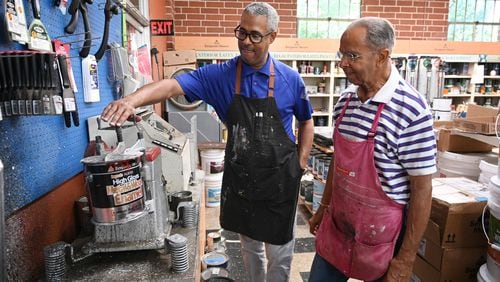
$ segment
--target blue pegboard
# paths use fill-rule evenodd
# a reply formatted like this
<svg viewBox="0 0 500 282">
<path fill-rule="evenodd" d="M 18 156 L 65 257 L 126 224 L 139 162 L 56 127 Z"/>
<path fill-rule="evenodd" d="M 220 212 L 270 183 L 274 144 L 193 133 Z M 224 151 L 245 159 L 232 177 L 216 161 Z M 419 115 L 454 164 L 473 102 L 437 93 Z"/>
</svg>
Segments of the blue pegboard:
<svg viewBox="0 0 500 282">
<path fill-rule="evenodd" d="M 84 103 L 81 64 L 78 53 L 83 43 L 83 23 L 81 17 L 74 35 L 65 38 L 64 28 L 70 20 L 70 14 L 63 15 L 61 11 L 53 5 L 54 0 L 40 0 L 41 12 L 41 19 L 48 31 L 52 39 L 57 38 L 64 42 L 80 41 L 72 44 L 71 57 L 75 78 L 79 91 L 76 95 L 81 126 L 65 128 L 63 115 L 45 116 L 28 116 L 6 117 L 0 122 L 0 158 L 4 164 L 5 192 L 5 210 L 7 216 L 44 195 L 82 171 L 83 167 L 80 163 L 89 140 L 86 121 L 88 117 L 99 115 L 105 106 L 113 100 L 112 85 L 107 79 L 108 75 L 108 68 L 109 52 L 99 61 L 100 103 Z M 87 5 L 93 41 L 91 47 L 90 54 L 96 54 L 100 44 L 102 38 L 104 27 L 104 0 Z M 109 42 L 116 42 L 121 43 L 121 24 L 120 15 L 112 17 L 110 24 Z M 0 50 L 25 50 L 27 46 L 6 42 L 2 35 L 0 43 Z M 33 17 L 30 1 L 24 0 L 28 26 Z M 5 24 L 1 24 L 0 34 L 6 34 Z M 1 11 L 1 20 L 4 21 L 3 11 Z M 4 0 L 0 1 L 2 9 Z"/>
</svg>

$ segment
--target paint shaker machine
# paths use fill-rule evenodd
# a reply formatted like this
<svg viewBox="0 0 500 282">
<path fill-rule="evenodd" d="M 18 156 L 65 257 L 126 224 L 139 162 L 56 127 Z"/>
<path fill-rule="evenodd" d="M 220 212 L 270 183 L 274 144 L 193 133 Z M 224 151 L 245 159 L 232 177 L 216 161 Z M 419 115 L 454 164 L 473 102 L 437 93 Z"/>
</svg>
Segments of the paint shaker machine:
<svg viewBox="0 0 500 282">
<path fill-rule="evenodd" d="M 106 124 L 97 117 L 88 119 L 90 137 L 96 138 L 89 147 L 83 160 L 89 208 L 92 214 L 91 222 L 93 227 L 92 238 L 83 244 L 75 254 L 72 245 L 61 242 L 46 247 L 45 253 L 47 269 L 47 258 L 56 257 L 57 252 L 63 253 L 70 249 L 68 256 L 75 263 L 95 253 L 125 251 L 163 249 L 176 234 L 169 237 L 173 222 L 179 219 L 179 213 L 184 212 L 183 227 L 192 227 L 195 222 L 197 207 L 191 200 L 190 192 L 185 190 L 193 173 L 190 139 L 151 111 L 146 111 L 139 114 L 141 121 L 135 122 L 127 122 L 123 127 L 113 127 Z M 169 198 L 177 209 L 171 210 L 169 206 Z M 106 145 L 115 144 L 114 148 Z"/>
</svg>

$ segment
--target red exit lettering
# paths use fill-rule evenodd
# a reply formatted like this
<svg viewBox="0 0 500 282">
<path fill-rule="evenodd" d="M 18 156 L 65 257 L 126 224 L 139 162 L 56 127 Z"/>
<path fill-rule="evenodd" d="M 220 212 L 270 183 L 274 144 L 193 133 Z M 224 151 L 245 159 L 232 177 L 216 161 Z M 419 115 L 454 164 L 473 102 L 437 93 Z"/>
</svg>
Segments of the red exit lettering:
<svg viewBox="0 0 500 282">
<path fill-rule="evenodd" d="M 151 35 L 160 36 L 169 36 L 174 35 L 174 29 L 173 20 L 150 20 L 150 29 Z"/>
</svg>

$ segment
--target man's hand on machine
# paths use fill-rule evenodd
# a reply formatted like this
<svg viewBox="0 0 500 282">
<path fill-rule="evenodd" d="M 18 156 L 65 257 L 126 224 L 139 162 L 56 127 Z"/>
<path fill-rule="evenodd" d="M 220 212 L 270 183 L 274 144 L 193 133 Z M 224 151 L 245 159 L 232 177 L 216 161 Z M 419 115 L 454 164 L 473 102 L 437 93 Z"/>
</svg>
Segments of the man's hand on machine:
<svg viewBox="0 0 500 282">
<path fill-rule="evenodd" d="M 135 111 L 135 107 L 134 107 L 124 99 L 120 99 L 111 103 L 107 106 L 106 106 L 101 115 L 101 119 L 105 121 L 109 122 L 110 125 L 117 126 L 121 126 L 125 121 L 129 120 L 134 121 L 134 116 L 140 120 L 140 118 L 134 115 Z"/>
</svg>

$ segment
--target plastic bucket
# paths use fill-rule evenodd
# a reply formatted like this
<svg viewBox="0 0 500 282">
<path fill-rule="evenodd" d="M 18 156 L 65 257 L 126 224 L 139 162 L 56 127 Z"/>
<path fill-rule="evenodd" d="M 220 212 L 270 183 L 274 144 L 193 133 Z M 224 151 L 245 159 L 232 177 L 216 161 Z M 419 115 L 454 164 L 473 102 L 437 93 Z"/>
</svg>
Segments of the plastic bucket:
<svg viewBox="0 0 500 282">
<path fill-rule="evenodd" d="M 487 266 L 486 264 L 483 264 L 480 268 L 477 274 L 477 281 L 480 282 L 492 282 L 496 281 L 488 271 Z"/>
<path fill-rule="evenodd" d="M 489 246 L 488 248 L 487 255 L 487 259 L 486 266 L 487 264 L 488 273 L 493 277 L 499 278 L 500 280 L 500 246 L 497 247 L 495 244 L 495 247 Z"/>
<path fill-rule="evenodd" d="M 432 110 L 445 111 L 451 111 L 451 109 L 452 99 L 444 98 L 434 98 L 432 102 Z"/>
<path fill-rule="evenodd" d="M 477 181 L 480 173 L 479 163 L 484 159 L 488 159 L 493 155 L 489 154 L 482 154 L 478 153 L 466 154 L 462 154 L 445 151 L 438 153 L 438 164 L 441 177 L 458 177 L 462 176 Z"/>
<path fill-rule="evenodd" d="M 220 199 L 222 183 L 223 176 L 222 172 L 218 174 L 214 174 L 205 176 L 205 182 L 204 180 L 206 196 L 205 198 L 206 200 L 206 207 L 216 207 L 220 205 Z"/>
<path fill-rule="evenodd" d="M 314 179 L 313 182 L 313 196 L 312 209 L 314 213 L 316 212 L 319 207 L 320 203 L 322 199 L 325 185 L 324 183 L 318 180 Z"/>
<path fill-rule="evenodd" d="M 451 121 L 452 119 L 452 112 L 450 111 L 445 111 L 433 110 L 433 114 L 434 120 L 441 121 Z"/>
<path fill-rule="evenodd" d="M 497 176 L 493 176 L 490 180 L 489 190 L 488 205 L 490 212 L 488 236 L 492 244 L 497 244 L 500 248 L 500 180 Z"/>
<path fill-rule="evenodd" d="M 224 169 L 224 150 L 222 149 L 208 149 L 200 152 L 201 160 L 201 167 L 203 171 L 204 171 L 206 175 L 223 173 Z"/>
</svg>

